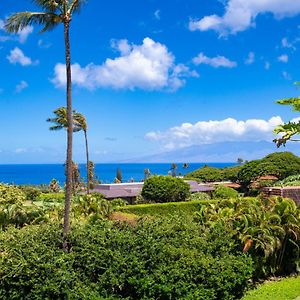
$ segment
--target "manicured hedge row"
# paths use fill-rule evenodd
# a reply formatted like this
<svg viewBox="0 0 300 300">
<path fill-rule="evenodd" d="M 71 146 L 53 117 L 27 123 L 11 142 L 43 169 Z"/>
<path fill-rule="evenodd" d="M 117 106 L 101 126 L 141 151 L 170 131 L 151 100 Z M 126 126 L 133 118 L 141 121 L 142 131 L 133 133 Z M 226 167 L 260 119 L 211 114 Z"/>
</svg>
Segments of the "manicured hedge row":
<svg viewBox="0 0 300 300">
<path fill-rule="evenodd" d="M 147 204 L 133 205 L 129 205 L 118 209 L 123 212 L 128 213 L 134 214 L 139 216 L 146 215 L 156 216 L 176 214 L 177 213 L 192 214 L 200 209 L 201 205 L 207 205 L 210 203 L 215 203 L 220 200 L 203 200 L 199 201 L 176 202 L 168 203 Z"/>
</svg>

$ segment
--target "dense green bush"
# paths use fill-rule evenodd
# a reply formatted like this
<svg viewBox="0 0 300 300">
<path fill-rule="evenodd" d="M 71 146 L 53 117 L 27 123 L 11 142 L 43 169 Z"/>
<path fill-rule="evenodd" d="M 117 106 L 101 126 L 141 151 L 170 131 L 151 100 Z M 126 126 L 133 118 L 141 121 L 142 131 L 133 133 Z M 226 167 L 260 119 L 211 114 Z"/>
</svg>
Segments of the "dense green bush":
<svg viewBox="0 0 300 300">
<path fill-rule="evenodd" d="M 206 166 L 189 173 L 185 175 L 185 178 L 191 178 L 195 179 L 199 182 L 216 182 L 229 180 L 230 181 L 236 182 L 238 177 L 238 173 L 241 168 L 241 166 L 228 167 L 224 168 L 217 168 Z"/>
<path fill-rule="evenodd" d="M 141 195 L 146 201 L 163 203 L 164 202 L 174 202 L 185 201 L 189 197 L 190 193 L 190 187 L 188 183 L 179 178 L 175 178 L 170 176 L 152 176 L 145 181 L 142 191 Z"/>
<path fill-rule="evenodd" d="M 259 176 L 268 175 L 276 175 L 279 179 L 283 179 L 287 177 L 292 175 L 296 175 L 300 173 L 300 158 L 289 152 L 280 152 L 274 153 L 269 155 L 262 159 L 258 160 L 251 161 L 243 165 L 241 169 L 238 174 L 238 180 L 245 185 L 249 185 L 251 181 L 256 180 Z"/>
<path fill-rule="evenodd" d="M 218 185 L 213 192 L 213 198 L 216 199 L 236 199 L 238 196 L 238 192 L 232 188 L 221 185 Z"/>
<path fill-rule="evenodd" d="M 101 222 L 92 226 L 77 226 L 72 228 L 69 239 L 71 252 L 65 254 L 61 248 L 61 229 L 57 226 L 42 225 L 38 227 L 28 226 L 19 231 L 11 229 L 5 233 L 0 233 L 0 299 L 162 299 L 209 299 L 214 300 L 220 299 L 227 300 L 241 297 L 247 286 L 253 270 L 251 260 L 247 255 L 234 250 L 234 242 L 224 229 L 204 229 L 193 222 L 176 217 L 162 221 L 143 221 L 132 227 L 118 223 Z"/>
<path fill-rule="evenodd" d="M 201 209 L 201 207 L 207 205 L 218 202 L 220 200 L 202 200 L 200 201 L 193 201 L 177 202 L 167 203 L 145 204 L 130 205 L 117 209 L 120 211 L 126 213 L 134 214 L 140 216 L 150 215 L 151 216 L 160 216 L 164 217 L 170 215 L 175 215 L 179 214 L 192 216 L 195 213 Z"/>
<path fill-rule="evenodd" d="M 38 187 L 27 185 L 22 185 L 18 187 L 25 193 L 26 197 L 27 200 L 32 201 L 36 199 L 41 193 L 41 191 Z"/>
<path fill-rule="evenodd" d="M 22 190 L 17 187 L 10 185 L 4 184 L 0 184 L 0 205 L 13 204 L 19 204 L 23 203 L 26 199 L 26 195 L 25 194 Z"/>
<path fill-rule="evenodd" d="M 297 175 L 293 175 L 286 178 L 280 181 L 276 182 L 275 186 L 300 186 L 300 176 L 298 173 Z"/>
<path fill-rule="evenodd" d="M 266 277 L 271 275 L 276 276 L 299 272 L 299 268 L 300 262 L 299 257 L 300 235 L 300 210 L 293 200 L 285 199 L 280 197 L 268 199 L 263 198 L 243 198 L 235 200 L 225 200 L 212 205 L 202 206 L 198 213 L 199 221 L 202 225 L 216 227 L 225 225 L 228 230 L 232 230 L 233 235 L 240 243 L 243 250 L 251 255 L 255 264 L 255 274 L 256 278 Z"/>
</svg>

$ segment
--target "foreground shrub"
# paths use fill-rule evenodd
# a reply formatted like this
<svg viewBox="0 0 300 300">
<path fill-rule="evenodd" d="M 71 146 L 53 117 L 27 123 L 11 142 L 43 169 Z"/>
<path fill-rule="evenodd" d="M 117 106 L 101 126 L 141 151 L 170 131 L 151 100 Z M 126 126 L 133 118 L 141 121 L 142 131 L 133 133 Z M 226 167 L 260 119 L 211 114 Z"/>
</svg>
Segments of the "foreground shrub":
<svg viewBox="0 0 300 300">
<path fill-rule="evenodd" d="M 256 278 L 264 278 L 273 275 L 285 275 L 298 272 L 300 263 L 299 256 L 300 234 L 300 211 L 293 200 L 285 199 L 279 197 L 270 199 L 252 198 L 247 198 L 235 200 L 227 200 L 201 207 L 198 214 L 200 224 L 210 226 L 224 226 L 232 231 L 234 237 L 240 244 L 244 252 L 251 255 L 255 264 L 255 274 Z"/>
<path fill-rule="evenodd" d="M 26 195 L 25 194 L 22 190 L 17 187 L 11 185 L 1 184 L 0 185 L 0 205 L 13 204 L 19 204 L 23 203 L 26 199 Z"/>
<path fill-rule="evenodd" d="M 159 203 L 168 202 L 174 202 L 185 201 L 189 197 L 190 193 L 190 185 L 183 180 L 179 178 L 175 178 L 170 176 L 153 176 L 145 181 L 142 191 L 141 195 L 146 201 L 153 202 L 161 202 Z"/>
<path fill-rule="evenodd" d="M 236 299 L 242 295 L 252 274 L 252 261 L 247 255 L 234 251 L 235 246 L 233 241 L 223 229 L 205 230 L 189 220 L 177 218 L 161 221 L 142 221 L 133 227 L 116 223 L 101 222 L 92 226 L 77 226 L 72 228 L 70 236 L 70 253 L 64 253 L 61 249 L 61 227 L 45 225 L 37 227 L 28 226 L 19 231 L 11 229 L 7 232 L 0 234 L 0 299 L 204 299 Z"/>
<path fill-rule="evenodd" d="M 238 197 L 238 192 L 232 188 L 221 185 L 218 185 L 215 189 L 213 193 L 213 198 L 218 199 L 234 199 Z"/>
</svg>

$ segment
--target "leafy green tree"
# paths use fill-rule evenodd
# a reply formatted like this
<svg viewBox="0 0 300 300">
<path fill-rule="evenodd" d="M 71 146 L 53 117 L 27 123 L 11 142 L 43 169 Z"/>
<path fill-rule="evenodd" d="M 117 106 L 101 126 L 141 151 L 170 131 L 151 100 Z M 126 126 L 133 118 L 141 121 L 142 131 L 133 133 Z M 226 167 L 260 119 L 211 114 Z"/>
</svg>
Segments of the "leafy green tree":
<svg viewBox="0 0 300 300">
<path fill-rule="evenodd" d="M 72 77 L 71 64 L 70 41 L 70 26 L 73 14 L 79 12 L 85 0 L 32 0 L 32 2 L 40 7 L 43 10 L 39 12 L 28 12 L 30 11 L 16 13 L 10 16 L 5 23 L 5 29 L 9 32 L 16 33 L 28 26 L 33 24 L 42 25 L 42 33 L 54 29 L 58 24 L 63 24 L 64 30 L 65 55 L 66 63 L 66 72 L 67 82 L 66 86 L 67 110 L 67 122 L 68 126 L 67 135 L 67 157 L 66 161 L 67 163 L 65 208 L 64 219 L 64 226 L 63 235 L 64 239 L 63 246 L 64 250 L 67 251 L 67 238 L 70 222 L 70 212 L 72 192 L 72 163 L 73 133 L 72 110 Z"/>
<path fill-rule="evenodd" d="M 274 139 L 275 144 L 276 142 L 277 147 L 284 146 L 285 146 L 288 141 L 296 142 L 300 141 L 299 136 L 298 138 L 296 137 L 300 135 L 300 121 L 291 121 L 289 122 L 278 126 L 274 129 L 274 133 L 279 134 L 281 134 L 279 138 Z M 297 98 L 288 98 L 280 100 L 277 101 L 278 104 L 291 106 L 292 110 L 296 112 L 300 112 L 300 97 L 295 97 Z M 299 81 L 295 84 L 300 85 Z"/>
</svg>

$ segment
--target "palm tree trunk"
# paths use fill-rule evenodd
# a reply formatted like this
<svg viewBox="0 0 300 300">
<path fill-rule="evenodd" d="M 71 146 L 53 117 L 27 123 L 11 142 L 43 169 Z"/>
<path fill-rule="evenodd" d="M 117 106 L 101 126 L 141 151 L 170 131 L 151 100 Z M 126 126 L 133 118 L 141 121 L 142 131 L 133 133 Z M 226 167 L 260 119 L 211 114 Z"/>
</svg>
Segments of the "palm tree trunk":
<svg viewBox="0 0 300 300">
<path fill-rule="evenodd" d="M 68 250 L 68 245 L 67 240 L 70 222 L 70 212 L 72 192 L 72 150 L 73 134 L 72 111 L 72 88 L 71 65 L 70 42 L 69 34 L 70 20 L 66 20 L 64 24 L 65 53 L 66 57 L 66 64 L 67 86 L 66 90 L 67 92 L 67 121 L 68 125 L 67 130 L 67 147 L 66 170 L 66 180 L 65 203 L 64 214 L 63 237 L 63 249 L 66 253 Z"/>
<path fill-rule="evenodd" d="M 89 165 L 89 154 L 88 145 L 87 130 L 84 130 L 85 142 L 86 149 L 86 153 L 87 169 L 87 194 L 90 194 L 90 175 L 89 168 L 90 170 Z"/>
</svg>

